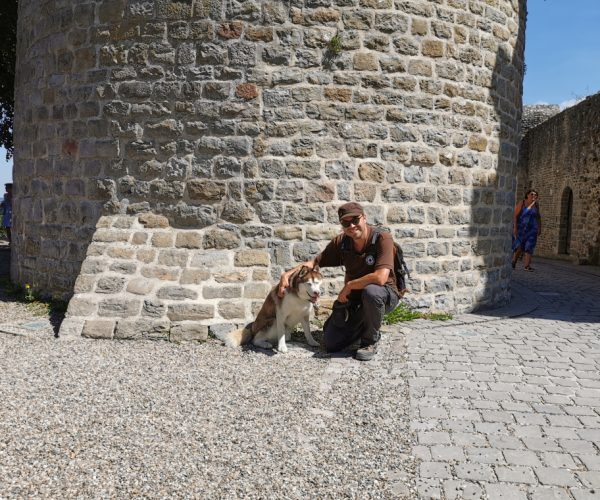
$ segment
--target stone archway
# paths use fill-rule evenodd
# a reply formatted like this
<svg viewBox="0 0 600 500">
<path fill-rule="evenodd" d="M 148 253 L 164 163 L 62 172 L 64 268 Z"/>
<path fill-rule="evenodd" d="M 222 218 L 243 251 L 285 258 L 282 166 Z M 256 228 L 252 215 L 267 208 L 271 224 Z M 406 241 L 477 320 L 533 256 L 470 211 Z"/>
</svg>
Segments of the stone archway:
<svg viewBox="0 0 600 500">
<path fill-rule="evenodd" d="M 571 187 L 566 187 L 563 191 L 561 202 L 558 245 L 558 254 L 570 255 L 572 227 L 573 201 L 573 193 Z"/>
</svg>

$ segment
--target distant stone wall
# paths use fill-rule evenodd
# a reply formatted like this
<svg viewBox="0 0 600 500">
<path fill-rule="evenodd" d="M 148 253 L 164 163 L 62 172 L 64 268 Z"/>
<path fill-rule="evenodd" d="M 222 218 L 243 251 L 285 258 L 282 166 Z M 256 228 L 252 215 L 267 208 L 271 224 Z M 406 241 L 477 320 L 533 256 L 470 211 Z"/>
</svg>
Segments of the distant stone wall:
<svg viewBox="0 0 600 500">
<path fill-rule="evenodd" d="M 523 107 L 523 111 L 521 125 L 521 132 L 523 136 L 531 129 L 539 125 L 560 112 L 560 106 L 553 104 L 539 104 L 535 105 L 527 105 Z"/>
<path fill-rule="evenodd" d="M 521 160 L 521 168 L 527 179 L 525 188 L 534 188 L 539 192 L 543 226 L 543 230 L 536 249 L 536 255 L 551 257 L 564 257 L 580 263 L 600 264 L 600 94 L 596 94 L 553 117 L 528 132 L 523 139 L 523 150 L 528 152 Z M 572 192 L 572 213 L 569 221 L 568 214 L 568 196 Z"/>
<path fill-rule="evenodd" d="M 521 139 L 525 136 L 529 130 L 539 125 L 553 116 L 560 112 L 560 105 L 544 104 L 542 105 L 527 105 L 523 107 L 521 123 Z M 517 174 L 516 191 L 518 200 L 526 190 L 528 181 L 526 168 L 519 168 Z M 519 163 L 521 166 L 525 165 L 528 154 L 528 141 L 521 141 L 519 153 Z"/>
<path fill-rule="evenodd" d="M 203 316 L 177 317 L 204 327 L 251 318 L 266 290 L 285 268 L 316 254 L 339 229 L 335 208 L 348 199 L 364 203 L 370 222 L 388 227 L 402 244 L 412 270 L 410 303 L 418 307 L 458 312 L 508 300 L 510 226 L 516 168 L 523 61 L 524 1 L 446 0 L 325 0 L 321 1 L 111 0 L 103 1 L 21 0 L 16 107 L 15 195 L 15 256 L 12 273 L 17 281 L 33 283 L 38 290 L 66 297 L 76 292 L 68 312 L 74 326 L 84 321 L 131 321 L 148 317 L 139 290 L 147 290 L 168 329 L 169 311 L 183 304 L 203 309 Z M 338 269 L 327 274 L 326 291 L 333 297 L 343 277 Z M 162 221 L 159 229 L 143 223 L 147 216 Z M 107 333 L 113 323 L 97 323 Z M 192 269 L 198 282 L 186 282 Z"/>
</svg>

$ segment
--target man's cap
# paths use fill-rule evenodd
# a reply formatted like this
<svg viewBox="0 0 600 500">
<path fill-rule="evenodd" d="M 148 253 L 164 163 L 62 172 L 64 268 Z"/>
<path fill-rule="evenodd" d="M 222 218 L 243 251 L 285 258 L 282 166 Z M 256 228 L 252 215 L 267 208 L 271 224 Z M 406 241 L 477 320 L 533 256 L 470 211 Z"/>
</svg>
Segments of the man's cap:
<svg viewBox="0 0 600 500">
<path fill-rule="evenodd" d="M 14 186 L 13 185 L 13 183 L 5 183 L 5 186 L 6 188 Z"/>
<path fill-rule="evenodd" d="M 338 208 L 338 217 L 340 221 L 343 218 L 349 216 L 355 216 L 364 215 L 364 210 L 362 206 L 358 203 L 354 202 L 351 202 L 344 204 Z"/>
</svg>

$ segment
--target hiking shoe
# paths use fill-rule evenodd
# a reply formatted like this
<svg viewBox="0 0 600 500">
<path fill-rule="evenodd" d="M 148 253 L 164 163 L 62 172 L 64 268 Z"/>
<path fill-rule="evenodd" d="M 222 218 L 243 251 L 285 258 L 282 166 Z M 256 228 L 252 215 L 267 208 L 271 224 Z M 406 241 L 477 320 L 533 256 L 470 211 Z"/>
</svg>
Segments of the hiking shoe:
<svg viewBox="0 0 600 500">
<path fill-rule="evenodd" d="M 377 352 L 377 342 L 372 344 L 362 346 L 356 351 L 355 358 L 360 361 L 368 361 L 372 360 L 375 356 Z"/>
<path fill-rule="evenodd" d="M 529 272 L 533 272 L 535 270 L 532 267 L 528 266 L 527 265 L 524 269 L 524 270 Z"/>
<path fill-rule="evenodd" d="M 516 268 L 516 261 L 513 260 L 511 264 L 513 270 L 514 269 Z"/>
</svg>

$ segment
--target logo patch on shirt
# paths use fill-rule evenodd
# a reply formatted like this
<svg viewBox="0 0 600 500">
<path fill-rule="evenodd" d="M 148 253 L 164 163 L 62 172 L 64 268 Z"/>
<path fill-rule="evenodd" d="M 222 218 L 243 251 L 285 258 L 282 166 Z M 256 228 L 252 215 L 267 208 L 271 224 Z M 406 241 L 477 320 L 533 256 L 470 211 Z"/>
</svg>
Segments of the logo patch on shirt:
<svg viewBox="0 0 600 500">
<path fill-rule="evenodd" d="M 370 266 L 375 264 L 375 257 L 372 255 L 368 255 L 365 260 L 366 264 Z"/>
</svg>

